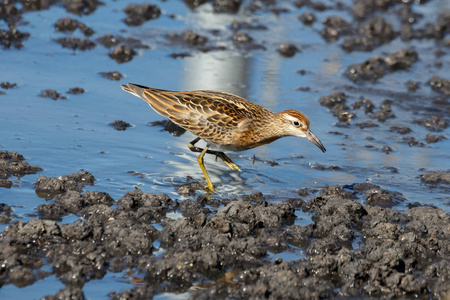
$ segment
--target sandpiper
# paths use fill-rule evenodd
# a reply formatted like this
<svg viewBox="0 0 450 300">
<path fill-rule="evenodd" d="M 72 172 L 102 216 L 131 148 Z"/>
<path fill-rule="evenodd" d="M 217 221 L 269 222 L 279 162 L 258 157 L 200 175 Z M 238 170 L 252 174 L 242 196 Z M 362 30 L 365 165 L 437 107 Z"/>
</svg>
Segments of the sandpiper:
<svg viewBox="0 0 450 300">
<path fill-rule="evenodd" d="M 151 88 L 134 84 L 121 85 L 122 89 L 144 100 L 159 114 L 166 117 L 179 126 L 198 136 L 187 145 L 191 151 L 200 153 L 197 159 L 206 180 L 208 189 L 212 192 L 215 190 L 204 165 L 203 158 L 206 153 L 213 154 L 222 159 L 227 166 L 234 170 L 242 172 L 240 168 L 223 152 L 209 149 L 216 148 L 221 150 L 242 151 L 270 143 L 282 137 L 291 136 L 305 137 L 324 152 L 327 151 L 321 142 L 309 129 L 309 120 L 301 111 L 290 109 L 275 114 L 261 106 L 233 94 L 222 92 L 205 90 L 178 92 Z M 207 144 L 205 148 L 199 148 L 194 145 L 201 139 L 205 140 Z"/>
</svg>

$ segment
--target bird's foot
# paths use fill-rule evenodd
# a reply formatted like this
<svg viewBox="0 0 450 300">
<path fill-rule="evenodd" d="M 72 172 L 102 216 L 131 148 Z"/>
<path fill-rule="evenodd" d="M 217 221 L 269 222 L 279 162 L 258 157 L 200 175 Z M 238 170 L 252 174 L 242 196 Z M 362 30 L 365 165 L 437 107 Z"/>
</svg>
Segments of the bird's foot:
<svg viewBox="0 0 450 300">
<path fill-rule="evenodd" d="M 221 158 L 226 165 L 231 169 L 235 171 L 243 172 L 242 171 L 225 153 L 221 152 L 217 152 L 216 155 L 216 159 L 217 161 L 217 157 Z"/>
</svg>

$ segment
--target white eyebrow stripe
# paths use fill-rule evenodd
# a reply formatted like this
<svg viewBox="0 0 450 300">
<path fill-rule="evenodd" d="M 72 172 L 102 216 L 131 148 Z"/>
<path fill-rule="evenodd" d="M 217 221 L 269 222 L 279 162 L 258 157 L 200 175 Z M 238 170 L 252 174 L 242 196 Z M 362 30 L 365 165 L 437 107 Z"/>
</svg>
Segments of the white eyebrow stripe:
<svg viewBox="0 0 450 300">
<path fill-rule="evenodd" d="M 285 117 L 291 121 L 299 121 L 299 119 L 288 114 L 284 115 L 287 116 Z"/>
</svg>

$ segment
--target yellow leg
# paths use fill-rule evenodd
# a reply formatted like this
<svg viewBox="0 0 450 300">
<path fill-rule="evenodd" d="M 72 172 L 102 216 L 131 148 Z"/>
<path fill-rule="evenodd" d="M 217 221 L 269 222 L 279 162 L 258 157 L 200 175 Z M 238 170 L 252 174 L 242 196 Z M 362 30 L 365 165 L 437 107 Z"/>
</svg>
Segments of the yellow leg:
<svg viewBox="0 0 450 300">
<path fill-rule="evenodd" d="M 194 145 L 201 139 L 198 137 L 192 141 L 188 144 L 189 149 L 194 152 L 200 152 L 200 154 L 197 159 L 208 185 L 207 187 L 212 193 L 214 190 L 214 188 L 208 175 L 205 167 L 203 158 L 206 153 L 216 155 L 216 160 L 217 162 L 217 157 L 221 158 L 226 165 L 231 169 L 237 171 L 242 172 L 240 168 L 228 157 L 225 153 L 217 151 L 209 150 L 209 147 L 205 147 L 204 149 L 197 147 Z"/>
<path fill-rule="evenodd" d="M 206 169 L 204 165 L 204 161 L 203 160 L 204 156 L 208 149 L 208 147 L 205 147 L 200 154 L 197 159 L 200 167 L 202 171 L 207 182 L 207 188 L 212 192 L 214 192 L 214 188 L 208 175 Z"/>
<path fill-rule="evenodd" d="M 242 172 L 240 168 L 224 153 L 222 152 L 218 152 L 216 153 L 217 157 L 221 158 L 226 165 L 231 169 L 237 171 Z"/>
</svg>

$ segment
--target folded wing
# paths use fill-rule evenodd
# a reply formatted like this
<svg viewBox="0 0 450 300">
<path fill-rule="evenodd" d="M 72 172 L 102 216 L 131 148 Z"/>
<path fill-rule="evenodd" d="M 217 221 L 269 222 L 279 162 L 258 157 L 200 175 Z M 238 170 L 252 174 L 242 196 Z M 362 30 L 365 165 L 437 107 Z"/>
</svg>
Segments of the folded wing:
<svg viewBox="0 0 450 300">
<path fill-rule="evenodd" d="M 192 132 L 196 135 L 204 139 L 223 145 L 231 145 L 236 143 L 232 141 L 232 131 L 235 130 L 249 131 L 254 125 L 252 115 L 249 113 L 251 106 L 257 106 L 254 103 L 234 95 L 227 93 L 212 91 L 178 92 L 155 89 L 133 84 L 121 85 L 124 90 L 144 100 L 158 113 L 168 118 L 181 127 Z"/>
</svg>

